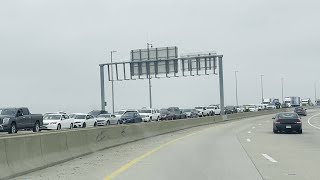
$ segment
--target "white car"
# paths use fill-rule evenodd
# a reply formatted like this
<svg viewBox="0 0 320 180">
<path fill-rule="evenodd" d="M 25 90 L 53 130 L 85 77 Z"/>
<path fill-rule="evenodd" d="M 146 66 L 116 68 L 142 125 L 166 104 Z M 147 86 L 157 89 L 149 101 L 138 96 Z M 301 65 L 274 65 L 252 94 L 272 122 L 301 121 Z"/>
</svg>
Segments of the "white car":
<svg viewBox="0 0 320 180">
<path fill-rule="evenodd" d="M 198 111 L 198 114 L 200 117 L 209 116 L 213 114 L 213 113 L 212 109 L 206 109 L 208 108 L 203 106 L 199 106 L 194 108 Z"/>
<path fill-rule="evenodd" d="M 250 113 L 251 112 L 257 112 L 258 111 L 258 107 L 253 105 L 251 105 L 247 107 Z"/>
<path fill-rule="evenodd" d="M 62 114 L 47 114 L 43 119 L 43 125 L 42 129 L 54 130 L 67 129 L 72 129 L 74 124 L 74 123 L 73 119 L 70 119 L 68 115 Z"/>
<path fill-rule="evenodd" d="M 120 124 L 120 120 L 116 118 L 117 117 L 113 114 L 101 114 L 99 115 L 98 115 L 96 119 L 97 119 L 97 125 L 100 126 L 116 125 L 119 125 Z"/>
<path fill-rule="evenodd" d="M 213 114 L 211 115 L 221 115 L 221 110 L 218 106 L 214 105 L 211 105 L 206 108 L 210 110 L 211 110 Z"/>
<path fill-rule="evenodd" d="M 95 119 L 92 115 L 88 114 L 80 113 L 75 113 L 74 118 L 73 116 L 74 122 L 74 128 L 78 128 L 93 127 L 97 126 L 97 122 L 96 117 Z"/>
<path fill-rule="evenodd" d="M 142 118 L 142 119 L 144 122 L 159 121 L 160 117 L 160 111 L 156 109 L 143 109 L 139 110 L 139 113 Z"/>
<path fill-rule="evenodd" d="M 242 106 L 237 106 L 236 109 L 237 109 L 237 113 L 243 113 L 245 110 L 246 109 Z"/>
<path fill-rule="evenodd" d="M 274 105 L 267 105 L 266 109 L 271 110 L 276 109 L 276 106 Z"/>
</svg>

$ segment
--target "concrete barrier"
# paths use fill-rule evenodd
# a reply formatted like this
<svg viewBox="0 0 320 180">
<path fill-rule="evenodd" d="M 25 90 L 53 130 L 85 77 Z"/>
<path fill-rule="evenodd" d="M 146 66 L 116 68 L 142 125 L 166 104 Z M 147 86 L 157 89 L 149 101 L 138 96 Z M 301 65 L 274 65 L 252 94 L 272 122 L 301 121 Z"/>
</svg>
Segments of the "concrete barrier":
<svg viewBox="0 0 320 180">
<path fill-rule="evenodd" d="M 31 135 L 21 136 L 7 137 L 4 139 L 6 148 L 6 153 L 8 165 L 11 169 L 13 174 L 11 175 L 20 175 L 24 173 L 27 173 L 33 170 L 36 170 L 43 167 L 46 167 L 47 165 L 42 156 L 41 137 L 40 133 L 39 135 Z"/>
<path fill-rule="evenodd" d="M 7 177 L 13 174 L 12 170 L 11 169 L 8 164 L 7 156 L 6 152 L 7 152 L 6 150 L 5 141 L 4 139 L 0 139 L 0 179 L 6 177 Z"/>
<path fill-rule="evenodd" d="M 292 109 L 280 109 L 282 110 L 265 111 L 246 113 L 233 114 L 224 116 L 218 116 L 206 117 L 182 120 L 169 121 L 145 123 L 141 124 L 124 125 L 108 127 L 79 129 L 68 131 L 35 134 L 23 136 L 16 136 L 0 138 L 0 179 L 7 179 L 33 171 L 67 161 L 77 157 L 115 146 L 139 140 L 150 137 L 181 130 L 188 128 L 216 123 L 251 117 L 255 117 L 270 114 L 274 114 L 283 111 L 292 111 Z"/>
</svg>

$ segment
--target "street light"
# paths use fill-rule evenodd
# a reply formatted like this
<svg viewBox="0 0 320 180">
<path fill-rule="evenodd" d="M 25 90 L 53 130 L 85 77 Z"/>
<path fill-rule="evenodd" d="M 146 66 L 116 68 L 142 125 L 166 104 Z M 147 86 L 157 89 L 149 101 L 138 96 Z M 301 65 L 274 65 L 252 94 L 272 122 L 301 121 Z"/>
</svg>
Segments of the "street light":
<svg viewBox="0 0 320 180">
<path fill-rule="evenodd" d="M 236 92 L 236 105 L 239 106 L 238 99 L 238 88 L 237 75 L 238 71 L 235 71 L 235 78 Z"/>
<path fill-rule="evenodd" d="M 263 79 L 264 75 L 261 75 L 261 86 L 262 100 L 262 104 L 264 100 L 264 96 L 263 85 Z"/>
<path fill-rule="evenodd" d="M 284 103 L 284 78 L 281 78 L 282 92 L 282 103 Z"/>
<path fill-rule="evenodd" d="M 151 86 L 152 88 L 151 83 L 151 77 L 149 73 L 148 77 L 149 85 L 149 100 L 150 110 L 152 107 L 152 91 Z M 149 43 L 147 43 L 148 57 L 148 61 L 150 57 L 149 52 L 149 45 L 152 49 L 153 47 L 153 45 Z"/>
<path fill-rule="evenodd" d="M 317 85 L 318 81 L 315 81 L 314 85 L 315 97 L 315 105 L 317 105 Z"/>
<path fill-rule="evenodd" d="M 115 111 L 114 100 L 114 86 L 113 71 L 113 66 L 111 66 L 111 76 L 112 90 L 112 109 L 113 115 Z M 113 63 L 113 54 L 117 52 L 118 51 L 111 51 L 111 63 Z"/>
</svg>

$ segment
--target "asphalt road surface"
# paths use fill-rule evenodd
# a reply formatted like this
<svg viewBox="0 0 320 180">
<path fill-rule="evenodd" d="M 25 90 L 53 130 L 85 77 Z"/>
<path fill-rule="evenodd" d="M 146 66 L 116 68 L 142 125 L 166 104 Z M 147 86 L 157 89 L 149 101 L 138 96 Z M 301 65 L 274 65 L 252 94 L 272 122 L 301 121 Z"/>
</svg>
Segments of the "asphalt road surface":
<svg viewBox="0 0 320 180">
<path fill-rule="evenodd" d="M 174 180 L 181 179 L 192 180 L 197 179 L 202 180 L 237 180 L 319 180 L 320 174 L 319 168 L 320 160 L 320 111 L 312 110 L 308 110 L 310 115 L 302 118 L 303 126 L 303 134 L 273 134 L 272 129 L 272 115 L 264 116 L 194 128 L 169 134 L 159 136 L 119 146 L 102 151 L 55 166 L 19 177 L 14 180 L 53 180 L 57 179 L 80 180 L 94 179 L 101 180 L 105 179 L 130 180 L 152 179 L 155 180 Z"/>
</svg>

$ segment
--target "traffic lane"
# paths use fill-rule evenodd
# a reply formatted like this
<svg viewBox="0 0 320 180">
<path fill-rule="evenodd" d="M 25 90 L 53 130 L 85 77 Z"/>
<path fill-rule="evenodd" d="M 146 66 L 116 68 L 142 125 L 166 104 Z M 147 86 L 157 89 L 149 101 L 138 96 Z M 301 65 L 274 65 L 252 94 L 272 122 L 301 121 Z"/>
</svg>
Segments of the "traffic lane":
<svg viewBox="0 0 320 180">
<path fill-rule="evenodd" d="M 320 176 L 318 165 L 320 161 L 319 151 L 320 153 L 320 144 L 319 140 L 320 136 L 320 130 L 312 127 L 308 124 L 308 119 L 313 115 L 320 113 L 319 111 L 311 111 L 307 117 L 302 117 L 303 129 L 303 134 L 289 133 L 274 134 L 272 130 L 273 126 L 272 119 L 262 122 L 257 122 L 256 125 L 249 128 L 242 132 L 238 135 L 239 140 L 261 174 L 265 180 L 296 180 L 301 179 L 318 180 Z"/>
<path fill-rule="evenodd" d="M 231 121 L 205 126 L 196 127 L 176 132 L 153 137 L 138 141 L 118 146 L 94 153 L 90 155 L 75 159 L 71 161 L 31 173 L 14 179 L 15 180 L 27 179 L 38 180 L 46 179 L 50 180 L 61 179 L 76 180 L 99 179 L 103 179 L 127 163 L 140 156 L 151 151 L 151 150 L 171 141 L 199 131 L 201 131 L 199 134 L 204 130 L 213 132 L 213 137 L 210 133 L 210 137 L 205 137 L 208 141 L 204 141 L 204 143 L 198 143 L 195 141 L 190 142 L 190 147 L 193 143 L 197 144 L 199 152 L 187 152 L 192 154 L 187 158 L 194 156 L 195 153 L 200 156 L 204 156 L 200 146 L 210 146 L 207 144 L 211 142 L 215 143 L 216 148 L 210 147 L 214 150 L 209 154 L 214 154 L 215 149 L 219 149 L 219 153 L 225 154 L 216 158 L 229 160 L 225 163 L 221 160 L 211 160 L 198 167 L 194 167 L 199 171 L 203 168 L 207 170 L 209 169 L 204 167 L 211 163 L 216 167 L 216 174 L 223 170 L 222 174 L 226 174 L 226 177 L 230 175 L 233 169 L 228 169 L 228 165 L 233 164 L 232 159 L 238 160 L 238 157 L 237 157 L 229 158 L 230 154 L 222 152 L 226 149 L 218 146 L 231 147 L 238 145 L 238 149 L 240 144 L 235 141 L 235 134 L 242 131 L 250 126 L 260 119 L 269 119 L 273 116 L 268 116 L 251 118 L 235 121 Z M 175 161 L 175 154 L 171 154 L 169 161 L 164 161 L 161 167 L 157 167 L 158 173 L 163 174 L 167 173 L 170 169 L 163 170 L 171 161 Z M 187 169 L 181 169 L 175 173 L 183 174 L 193 162 L 189 161 L 188 163 L 183 164 L 179 161 L 175 162 L 183 165 Z M 229 143 L 224 145 L 224 141 L 216 141 L 217 138 L 228 134 Z M 149 157 L 157 156 L 158 152 L 167 150 L 164 148 Z M 244 164 L 251 167 L 245 159 L 244 163 Z M 153 166 L 153 164 L 146 164 L 141 162 L 147 166 Z M 219 168 L 221 163 L 224 163 L 223 167 Z M 136 164 L 133 168 L 140 166 L 140 164 Z M 142 170 L 140 176 L 146 171 Z M 139 177 L 132 177 L 129 179 L 134 179 Z M 174 143 L 169 146 L 176 146 Z M 242 153 L 240 153 L 243 159 L 244 158 Z M 156 177 L 152 175 L 152 179 Z M 249 173 L 254 174 L 254 171 Z"/>
<path fill-rule="evenodd" d="M 238 121 L 238 122 L 226 124 L 217 128 L 211 128 L 179 141 L 174 144 L 164 148 L 152 155 L 144 159 L 133 166 L 126 169 L 127 164 L 124 166 L 125 170 L 118 175 L 115 179 L 123 180 L 136 179 L 150 179 L 161 180 L 166 179 L 170 180 L 183 179 L 208 179 L 230 180 L 234 179 L 257 180 L 262 180 L 262 178 L 252 162 L 239 142 L 236 135 L 238 130 L 244 127 L 247 128 L 248 124 L 244 124 L 244 122 Z"/>
</svg>

